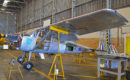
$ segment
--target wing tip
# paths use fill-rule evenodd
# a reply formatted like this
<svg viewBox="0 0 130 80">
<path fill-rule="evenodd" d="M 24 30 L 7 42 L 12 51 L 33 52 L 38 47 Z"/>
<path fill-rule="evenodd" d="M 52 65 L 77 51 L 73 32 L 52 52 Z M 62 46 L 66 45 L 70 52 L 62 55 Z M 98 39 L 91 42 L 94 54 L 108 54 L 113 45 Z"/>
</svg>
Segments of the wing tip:
<svg viewBox="0 0 130 80">
<path fill-rule="evenodd" d="M 112 12 L 113 13 L 120 17 L 120 20 L 121 18 L 123 22 L 126 23 L 128 22 L 128 20 L 118 12 L 116 10 L 110 9 L 104 9 L 104 11 Z"/>
</svg>

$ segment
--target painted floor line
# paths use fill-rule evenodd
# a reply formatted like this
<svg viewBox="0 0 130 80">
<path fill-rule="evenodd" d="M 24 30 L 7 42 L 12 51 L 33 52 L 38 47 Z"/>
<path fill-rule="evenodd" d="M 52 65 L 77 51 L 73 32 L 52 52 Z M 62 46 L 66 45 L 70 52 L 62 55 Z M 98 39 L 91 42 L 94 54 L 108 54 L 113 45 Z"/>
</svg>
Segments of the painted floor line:
<svg viewBox="0 0 130 80">
<path fill-rule="evenodd" d="M 39 70 L 35 68 L 32 68 L 32 70 L 33 70 L 45 77 L 49 79 L 50 80 L 54 80 L 52 78 Z M 10 53 L 8 53 L 9 55 L 17 60 L 17 57 L 13 55 Z"/>
<path fill-rule="evenodd" d="M 82 77 L 92 78 L 96 78 L 98 77 L 90 76 L 82 75 L 78 75 L 68 74 L 71 76 L 75 76 Z"/>
</svg>

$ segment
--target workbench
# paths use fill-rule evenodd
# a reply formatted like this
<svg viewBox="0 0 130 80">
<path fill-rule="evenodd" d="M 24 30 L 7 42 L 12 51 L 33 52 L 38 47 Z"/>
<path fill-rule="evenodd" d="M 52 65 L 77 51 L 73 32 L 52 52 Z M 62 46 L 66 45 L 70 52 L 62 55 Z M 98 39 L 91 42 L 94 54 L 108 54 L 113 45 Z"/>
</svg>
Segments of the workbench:
<svg viewBox="0 0 130 80">
<path fill-rule="evenodd" d="M 114 56 L 102 55 L 98 55 L 98 58 L 97 71 L 98 69 L 97 73 L 98 71 L 97 75 L 99 79 L 100 77 L 100 72 L 108 73 L 114 75 L 116 75 L 118 78 L 118 80 L 121 80 L 121 76 L 125 75 L 126 72 L 125 72 L 127 69 L 127 58 Z M 111 63 L 113 60 L 116 65 L 117 63 L 116 69 L 115 67 L 114 69 L 110 67 L 112 66 Z M 100 64 L 102 64 L 104 62 L 104 64 L 107 64 L 105 62 L 107 62 L 108 63 L 109 61 L 109 65 L 110 66 L 106 65 L 103 67 L 102 68 Z"/>
</svg>

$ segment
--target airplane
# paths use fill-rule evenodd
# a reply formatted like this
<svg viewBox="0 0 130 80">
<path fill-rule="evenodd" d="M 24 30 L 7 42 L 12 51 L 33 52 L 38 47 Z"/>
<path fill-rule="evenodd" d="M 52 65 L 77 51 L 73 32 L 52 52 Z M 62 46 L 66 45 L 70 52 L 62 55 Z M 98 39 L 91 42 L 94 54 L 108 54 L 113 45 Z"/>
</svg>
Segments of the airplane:
<svg viewBox="0 0 130 80">
<path fill-rule="evenodd" d="M 5 38 L 7 38 L 5 39 L 9 41 L 10 45 L 10 49 L 16 48 L 16 50 L 19 46 L 20 48 L 21 42 L 21 35 L 16 34 L 18 35 L 14 34 L 16 35 L 9 34 L 8 35 L 7 34 Z"/>
<path fill-rule="evenodd" d="M 4 43 L 8 41 L 5 40 L 5 35 L 4 34 L 0 34 L 0 43 Z"/>
<path fill-rule="evenodd" d="M 0 36 L 0 44 L 3 49 L 4 44 L 5 45 L 8 45 L 10 43 L 8 42 L 10 41 L 6 40 L 5 36 L 6 35 L 1 33 Z"/>
<path fill-rule="evenodd" d="M 18 61 L 19 63 L 23 63 L 26 55 L 27 53 L 29 54 L 28 61 L 24 64 L 24 68 L 28 70 L 31 70 L 33 66 L 33 65 L 30 61 L 32 53 L 37 53 L 46 54 L 44 53 L 50 54 L 54 53 L 52 54 L 62 53 L 60 54 L 69 53 L 80 53 L 82 52 L 81 48 L 77 46 L 71 47 L 71 49 L 68 49 L 68 46 L 64 43 L 67 41 L 71 41 L 76 42 L 74 41 L 78 40 L 78 35 L 81 35 L 90 33 L 103 30 L 105 29 L 109 29 L 118 27 L 122 27 L 124 25 L 128 22 L 125 18 L 116 11 L 111 9 L 103 9 L 101 10 L 95 11 L 87 14 L 72 18 L 55 23 L 48 26 L 44 26 L 38 29 L 29 36 L 23 36 L 22 39 L 20 48 L 24 53 L 23 55 L 18 57 Z M 51 29 L 53 29 L 54 28 L 59 31 L 61 30 L 59 29 L 63 30 L 63 33 L 60 33 L 60 36 L 58 35 L 59 33 Z M 40 42 L 37 43 L 38 38 L 39 39 L 41 39 Z M 38 46 L 42 45 L 43 43 L 44 45 L 42 48 Z M 59 45 L 58 43 L 58 37 L 60 40 Z M 40 37 L 40 36 L 41 32 L 43 36 Z M 67 32 L 64 32 L 65 31 Z"/>
<path fill-rule="evenodd" d="M 19 44 L 19 42 L 21 37 L 18 35 L 2 34 L 1 32 L 0 37 L 0 44 L 3 48 L 3 45 L 8 45 L 9 48 L 12 49 L 12 46 L 19 47 L 20 42 Z"/>
</svg>

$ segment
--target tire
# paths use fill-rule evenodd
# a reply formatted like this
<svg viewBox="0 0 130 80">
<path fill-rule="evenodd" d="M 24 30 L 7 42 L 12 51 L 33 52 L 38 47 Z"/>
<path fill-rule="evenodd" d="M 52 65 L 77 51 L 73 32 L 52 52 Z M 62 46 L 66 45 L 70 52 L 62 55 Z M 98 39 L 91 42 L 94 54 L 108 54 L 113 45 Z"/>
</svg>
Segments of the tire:
<svg viewBox="0 0 130 80">
<path fill-rule="evenodd" d="M 30 62 L 26 62 L 24 65 L 24 68 L 27 70 L 31 70 L 33 66 L 34 65 Z"/>
<path fill-rule="evenodd" d="M 19 63 L 23 63 L 24 61 L 24 60 L 21 56 L 20 57 L 19 56 L 17 60 Z"/>
<path fill-rule="evenodd" d="M 130 71 L 126 71 L 126 79 L 129 80 L 130 80 Z"/>
</svg>

